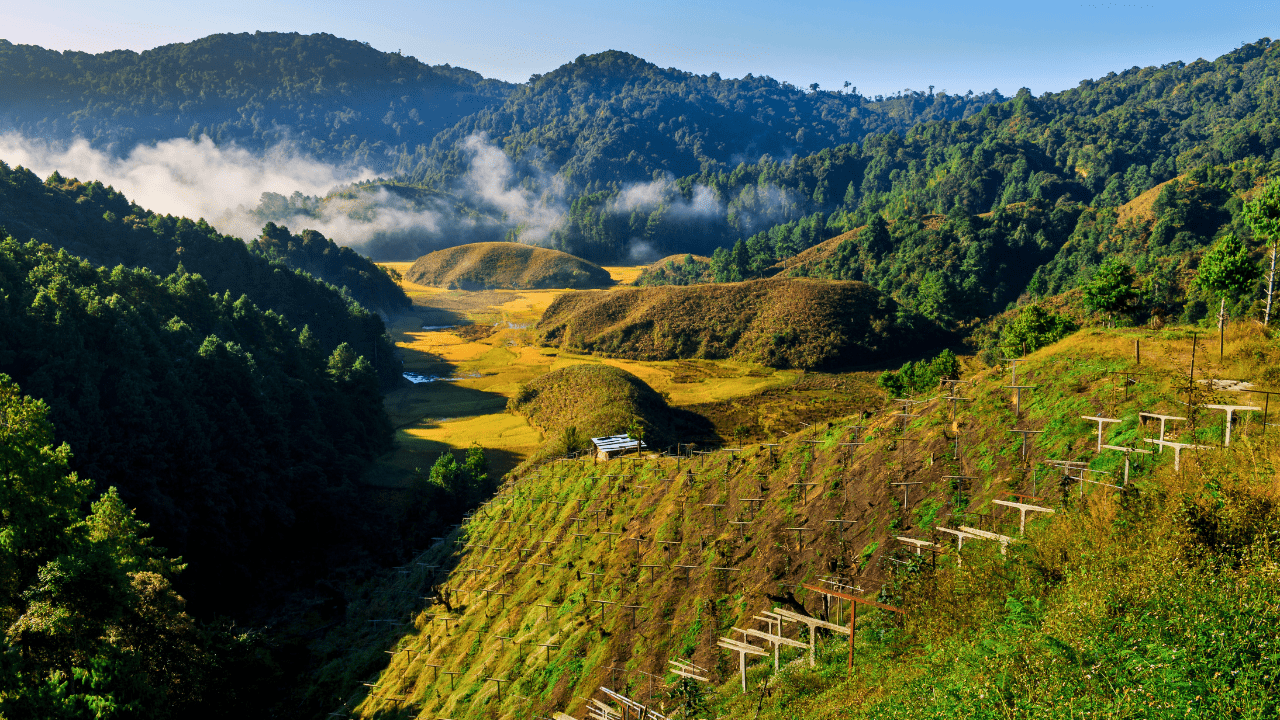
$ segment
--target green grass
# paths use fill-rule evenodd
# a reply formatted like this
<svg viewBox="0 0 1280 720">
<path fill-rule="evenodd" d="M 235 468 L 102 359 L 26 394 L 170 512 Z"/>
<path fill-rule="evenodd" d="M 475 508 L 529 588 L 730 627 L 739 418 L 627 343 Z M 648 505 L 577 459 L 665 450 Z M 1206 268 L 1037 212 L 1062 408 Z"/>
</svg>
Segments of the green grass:
<svg viewBox="0 0 1280 720">
<path fill-rule="evenodd" d="M 1173 474 L 1169 454 L 1142 463 L 1126 493 L 1089 486 L 1082 501 L 1075 485 L 1039 487 L 1058 514 L 1028 517 L 1028 538 L 1002 556 L 993 543 L 969 541 L 959 566 L 953 546 L 937 563 L 897 548 L 890 527 L 902 519 L 887 483 L 908 476 L 925 482 L 911 509 L 916 525 L 971 523 L 973 511 L 998 509 L 989 500 L 1030 490 L 1030 473 L 1013 466 L 1019 441 L 1005 431 L 1013 419 L 1005 373 L 990 370 L 976 375 L 974 412 L 961 416 L 965 469 L 987 468 L 959 508 L 943 475 L 957 469 L 939 423 L 921 423 L 900 468 L 885 463 L 893 418 L 844 419 L 833 425 L 870 424 L 869 436 L 882 436 L 853 453 L 807 449 L 797 441 L 830 438 L 830 427 L 813 427 L 785 440 L 774 456 L 753 447 L 736 461 L 726 489 L 718 475 L 691 487 L 677 476 L 673 461 L 646 460 L 635 472 L 654 486 L 638 494 L 615 495 L 602 475 L 627 471 L 620 464 L 559 463 L 556 479 L 524 473 L 467 526 L 472 545 L 457 562 L 463 567 L 515 567 L 510 549 L 571 532 L 577 505 L 531 504 L 532 493 L 585 499 L 584 510 L 607 509 L 609 526 L 630 536 L 686 538 L 680 562 L 739 567 L 727 578 L 697 570 L 687 583 L 659 548 L 643 545 L 640 562 L 665 565 L 653 572 L 637 570 L 633 543 L 566 542 L 538 552 L 557 568 L 518 570 L 505 611 L 471 601 L 459 630 L 446 637 L 436 624 L 396 632 L 371 628 L 364 620 L 392 613 L 415 578 L 382 578 L 349 604 L 349 625 L 335 634 L 330 686 L 363 716 L 374 716 L 397 694 L 410 699 L 414 715 L 465 718 L 582 713 L 582 698 L 610 681 L 608 666 L 629 667 L 618 683 L 646 699 L 645 672 L 665 676 L 665 660 L 676 656 L 712 670 L 715 683 L 706 717 L 813 718 L 1180 717 L 1273 717 L 1280 660 L 1273 629 L 1280 624 L 1280 574 L 1274 529 L 1280 521 L 1279 449 L 1244 432 L 1229 452 L 1184 456 L 1184 473 Z M 818 668 L 795 662 L 774 676 L 770 662 L 751 661 L 749 695 L 739 695 L 735 659 L 716 649 L 713 640 L 790 593 L 813 614 L 822 606 L 795 586 L 833 572 L 827 563 L 864 564 L 871 598 L 907 610 L 904 618 L 876 610 L 860 610 L 854 675 L 845 673 L 848 645 L 842 638 L 818 637 Z M 1104 368 L 1125 367 L 1123 334 L 1082 333 L 1030 357 L 1018 373 L 1040 387 L 1020 423 L 1047 432 L 1035 441 L 1033 460 L 1077 456 L 1114 469 L 1117 453 L 1093 458 L 1092 424 L 1071 419 L 1111 400 Z M 801 473 L 842 480 L 838 491 L 811 492 L 805 514 L 811 527 L 840 515 L 861 520 L 843 534 L 813 533 L 797 553 L 786 498 Z M 682 519 L 676 498 L 692 495 L 701 503 L 740 497 L 768 497 L 746 544 L 696 510 Z M 431 634 L 436 662 L 458 661 L 476 642 L 468 630 L 484 638 L 451 696 L 419 663 L 401 677 L 403 653 L 389 667 L 383 649 L 397 644 L 424 649 Z M 1173 338 L 1165 364 L 1153 356 L 1149 369 L 1169 372 L 1138 386 L 1114 410 L 1123 418 L 1176 398 L 1179 341 Z M 482 685 L 484 677 L 510 677 L 540 690 L 497 704 Z M 490 635 L 515 627 L 522 642 L 555 640 L 553 679 L 541 649 L 501 647 Z M 623 613 L 609 610 L 599 626 L 596 597 L 646 606 L 634 631 Z M 1280 360 L 1280 350 L 1269 340 L 1252 365 L 1220 370 L 1248 378 Z M 473 591 L 497 581 L 454 570 L 448 585 Z M 382 687 L 366 700 L 356 684 L 382 662 Z M 1016 536 L 1017 512 L 995 515 L 991 528 Z M 534 603 L 568 597 L 545 623 Z M 1210 421 L 1183 437 L 1221 433 L 1221 424 Z M 1138 440 L 1131 422 L 1113 431 L 1112 439 Z M 705 532 L 709 543 L 704 554 L 688 541 Z M 594 591 L 584 571 L 605 572 Z M 424 556 L 448 561 L 443 547 Z M 923 409 L 945 414 L 944 402 Z M 755 472 L 769 476 L 762 491 Z"/>
</svg>

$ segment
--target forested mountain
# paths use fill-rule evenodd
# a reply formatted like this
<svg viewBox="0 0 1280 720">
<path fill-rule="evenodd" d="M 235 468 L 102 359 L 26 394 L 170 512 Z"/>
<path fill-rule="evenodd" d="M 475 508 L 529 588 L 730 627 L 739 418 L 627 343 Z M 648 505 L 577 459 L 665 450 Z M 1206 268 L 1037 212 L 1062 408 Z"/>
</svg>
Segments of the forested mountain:
<svg viewBox="0 0 1280 720">
<path fill-rule="evenodd" d="M 366 44 L 324 34 L 268 33 L 214 35 L 193 42 L 167 45 L 140 53 L 125 50 L 103 53 L 59 52 L 0 40 L 0 130 L 14 130 L 33 136 L 62 139 L 84 137 L 100 148 L 113 143 L 117 151 L 156 140 L 207 135 L 219 143 L 234 142 L 244 147 L 262 148 L 284 140 L 295 141 L 314 156 L 382 165 L 387 152 L 410 150 L 473 112 L 498 103 L 514 86 L 447 65 L 431 67 L 412 57 L 377 51 Z"/>
<path fill-rule="evenodd" d="M 1082 283 L 1105 255 L 1118 250 L 1142 272 L 1159 270 L 1151 300 L 1189 289 L 1187 273 L 1214 238 L 1229 231 L 1251 239 L 1251 232 L 1236 217 L 1244 193 L 1280 170 L 1280 126 L 1276 96 L 1270 89 L 1280 71 L 1280 51 L 1266 38 L 1213 61 L 1130 69 L 1064 92 L 1035 97 L 1023 90 L 1010 102 L 992 104 L 963 121 L 923 123 L 905 134 L 874 134 L 859 145 L 842 146 L 782 163 L 764 161 L 723 173 L 702 173 L 679 179 L 675 188 L 709 188 L 714 198 L 729 201 L 726 219 L 707 221 L 708 232 L 726 239 L 712 264 L 721 280 L 751 277 L 827 238 L 886 219 L 897 223 L 849 240 L 837 259 L 809 271 L 820 276 L 865 279 L 929 316 L 958 318 L 983 315 L 1023 293 L 1056 293 Z M 620 191 L 577 203 L 561 242 L 576 249 L 614 248 L 622 238 L 642 236 L 670 251 L 660 235 L 644 230 L 664 227 L 665 215 L 642 217 L 612 211 Z M 763 186 L 790 200 L 787 222 L 745 239 L 744 225 L 733 223 L 746 199 L 758 198 Z M 1163 191 L 1151 214 L 1120 225 L 1118 207 L 1180 174 L 1186 178 Z M 983 275 L 1005 286 L 977 305 L 969 288 L 981 286 Z M 998 268 L 1012 261 L 1024 268 L 1009 275 Z M 1026 223 L 1028 211 L 1049 221 Z M 932 214 L 947 217 L 946 224 L 928 220 Z M 992 220 L 974 217 L 995 210 Z"/>
<path fill-rule="evenodd" d="M 272 243 L 262 244 L 257 254 L 237 238 L 221 235 L 204 222 L 155 214 L 130 202 L 125 196 L 95 181 L 84 183 L 55 174 L 45 183 L 28 170 L 11 168 L 0 160 L 0 225 L 16 238 L 37 240 L 104 266 L 143 267 L 163 276 L 180 271 L 200 274 L 213 292 L 228 294 L 233 301 L 246 295 L 246 301 L 276 312 L 296 331 L 308 326 L 317 346 L 328 353 L 344 342 L 369 359 L 385 383 L 400 378 L 400 368 L 381 319 L 352 299 L 358 296 L 378 298 L 386 295 L 384 274 L 369 272 L 370 262 L 356 255 L 339 253 L 339 266 L 331 276 L 349 283 L 351 296 L 285 264 L 287 252 L 265 257 Z M 303 266 L 301 249 L 291 255 Z"/>
<path fill-rule="evenodd" d="M 663 69 L 625 52 L 609 51 L 579 58 L 545 75 L 535 75 L 498 106 L 486 108 L 456 124 L 414 157 L 401 159 L 401 173 L 408 180 L 441 186 L 467 171 L 464 139 L 476 133 L 495 140 L 515 161 L 526 161 L 544 173 L 557 173 L 577 187 L 650 180 L 658 173 L 678 176 L 731 169 L 741 161 L 758 159 L 763 155 L 786 156 L 857 141 L 871 132 L 904 131 L 924 120 L 960 120 L 1001 97 L 998 92 L 960 95 L 915 91 L 888 98 L 868 98 L 857 93 L 811 87 L 808 91 L 766 76 L 723 79 L 717 74 L 697 75 L 672 68 Z"/>
</svg>

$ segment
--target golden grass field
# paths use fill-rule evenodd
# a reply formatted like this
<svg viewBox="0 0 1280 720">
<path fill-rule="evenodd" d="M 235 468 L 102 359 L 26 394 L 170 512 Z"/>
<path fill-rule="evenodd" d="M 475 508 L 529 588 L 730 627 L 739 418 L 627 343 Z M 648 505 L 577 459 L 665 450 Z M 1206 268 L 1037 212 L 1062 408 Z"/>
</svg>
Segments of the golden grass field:
<svg viewBox="0 0 1280 720">
<path fill-rule="evenodd" d="M 442 451 L 466 449 L 474 442 L 487 449 L 493 473 L 502 475 L 534 452 L 544 441 L 543 433 L 505 410 L 506 402 L 522 383 L 551 370 L 577 363 L 606 363 L 635 374 L 677 406 L 728 401 L 794 382 L 803 374 L 798 371 L 778 370 L 743 362 L 694 360 L 643 362 L 558 353 L 553 349 L 539 347 L 533 327 L 553 300 L 569 290 L 491 290 L 480 292 L 439 289 L 405 281 L 401 283 L 415 307 L 388 322 L 388 328 L 403 353 L 404 371 L 458 379 L 423 383 L 391 391 L 384 402 L 396 432 L 396 450 L 381 460 L 369 477 L 371 483 L 391 487 L 404 487 L 414 468 L 428 469 Z M 636 279 L 644 267 L 606 267 L 620 287 Z M 404 275 L 412 263 L 383 263 Z M 461 325 L 449 330 L 422 330 L 423 325 Z"/>
</svg>

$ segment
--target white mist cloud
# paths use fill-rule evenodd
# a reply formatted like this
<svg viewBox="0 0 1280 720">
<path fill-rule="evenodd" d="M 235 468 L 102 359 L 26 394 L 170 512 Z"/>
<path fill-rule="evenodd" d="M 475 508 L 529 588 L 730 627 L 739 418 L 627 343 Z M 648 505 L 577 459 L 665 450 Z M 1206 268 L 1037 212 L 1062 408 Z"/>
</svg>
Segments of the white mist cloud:
<svg viewBox="0 0 1280 720">
<path fill-rule="evenodd" d="M 652 210 L 663 204 L 667 205 L 669 213 L 677 217 L 713 218 L 725 215 L 726 208 L 719 198 L 715 190 L 707 186 L 699 185 L 694 186 L 692 199 L 686 199 L 680 191 L 673 178 L 668 177 L 645 183 L 638 183 L 625 186 L 614 199 L 608 208 L 615 213 L 628 213 L 634 210 Z"/>
<path fill-rule="evenodd" d="M 478 204 L 488 205 L 501 211 L 509 223 L 520 227 L 520 241 L 544 244 L 551 232 L 563 224 L 567 211 L 564 200 L 565 188 L 562 177 L 540 173 L 535 176 L 526 174 L 522 178 L 533 183 L 522 182 L 514 163 L 502 150 L 477 133 L 465 138 L 462 145 L 471 155 L 470 166 L 462 184 Z M 543 189 L 540 195 L 531 190 L 529 184 Z"/>
<path fill-rule="evenodd" d="M 205 219 L 223 232 L 241 237 L 255 237 L 261 229 L 247 225 L 248 219 L 238 208 L 255 206 L 264 191 L 288 195 L 295 191 L 321 196 L 335 186 L 373 178 L 374 174 L 366 168 L 333 166 L 311 158 L 283 144 L 259 154 L 233 146 L 217 146 L 206 136 L 195 142 L 185 138 L 162 141 L 152 146 L 137 146 L 122 158 L 94 148 L 83 138 L 67 144 L 57 144 L 9 133 L 0 135 L 0 158 L 14 166 L 23 165 L 45 178 L 54 171 L 86 182 L 96 180 L 111 186 L 142 207 L 161 213 Z"/>
</svg>

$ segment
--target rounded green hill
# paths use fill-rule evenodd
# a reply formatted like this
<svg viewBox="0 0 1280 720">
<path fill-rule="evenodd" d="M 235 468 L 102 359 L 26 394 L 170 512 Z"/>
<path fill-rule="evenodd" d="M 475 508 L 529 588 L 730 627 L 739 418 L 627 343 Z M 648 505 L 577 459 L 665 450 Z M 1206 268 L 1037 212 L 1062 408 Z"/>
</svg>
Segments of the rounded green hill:
<svg viewBox="0 0 1280 720">
<path fill-rule="evenodd" d="M 591 363 L 572 365 L 544 374 L 522 385 L 517 395 L 508 401 L 507 411 L 523 416 L 533 425 L 543 430 L 555 442 L 570 428 L 574 428 L 583 445 L 590 438 L 643 430 L 645 442 L 656 449 L 674 443 L 679 439 L 702 438 L 712 431 L 708 422 L 691 413 L 671 407 L 663 396 L 633 374 L 613 366 Z"/>
<path fill-rule="evenodd" d="M 580 289 L 607 287 L 613 282 L 608 272 L 599 266 L 559 251 L 519 243 L 505 242 L 484 242 L 457 246 L 434 252 L 418 258 L 406 274 L 407 279 L 416 284 L 467 290 L 569 288 Z"/>
</svg>

